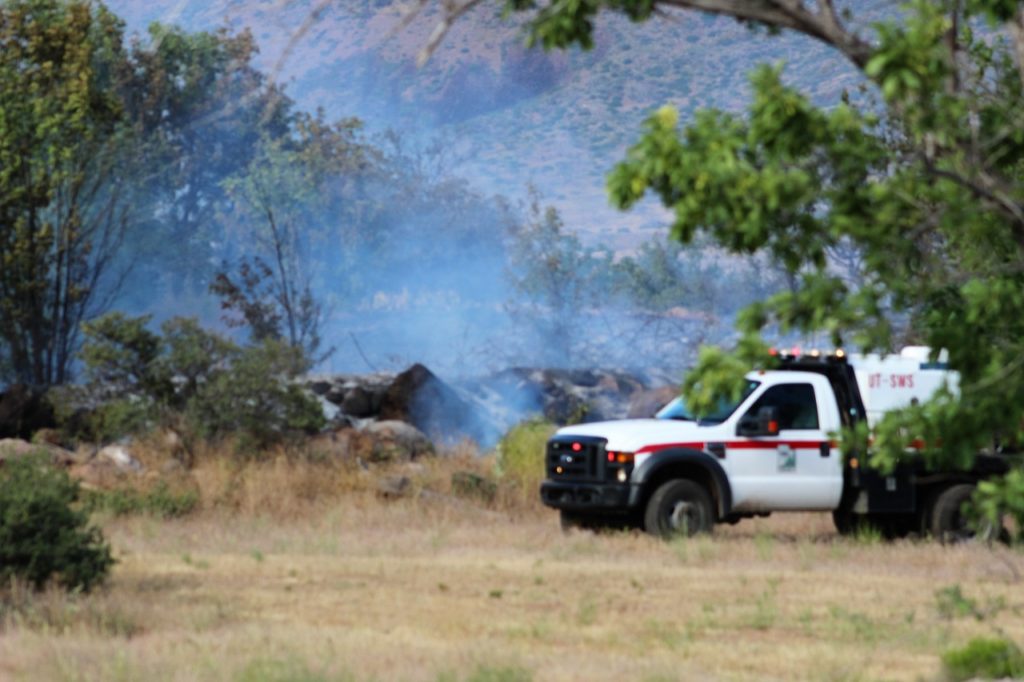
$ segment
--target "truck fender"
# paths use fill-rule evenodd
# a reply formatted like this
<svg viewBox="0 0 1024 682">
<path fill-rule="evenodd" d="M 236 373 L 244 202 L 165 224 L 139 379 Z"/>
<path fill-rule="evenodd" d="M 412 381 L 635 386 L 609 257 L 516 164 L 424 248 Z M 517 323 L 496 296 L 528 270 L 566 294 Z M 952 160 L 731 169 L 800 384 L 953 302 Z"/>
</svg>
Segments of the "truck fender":
<svg viewBox="0 0 1024 682">
<path fill-rule="evenodd" d="M 715 490 L 711 491 L 717 502 L 719 519 L 725 518 L 732 510 L 732 493 L 727 474 L 715 457 L 704 451 L 688 448 L 671 448 L 654 452 L 640 464 L 632 473 L 631 480 L 633 484 L 630 502 L 634 506 L 640 505 L 643 499 L 650 496 L 653 491 L 648 483 L 662 479 L 686 477 L 682 471 L 679 476 L 671 473 L 672 469 L 696 468 L 704 472 Z"/>
</svg>

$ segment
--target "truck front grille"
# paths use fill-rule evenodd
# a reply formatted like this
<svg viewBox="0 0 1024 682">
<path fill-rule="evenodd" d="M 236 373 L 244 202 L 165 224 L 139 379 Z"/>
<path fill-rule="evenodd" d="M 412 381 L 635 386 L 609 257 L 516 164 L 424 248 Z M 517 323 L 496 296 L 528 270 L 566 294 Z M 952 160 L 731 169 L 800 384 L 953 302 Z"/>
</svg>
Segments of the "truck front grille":
<svg viewBox="0 0 1024 682">
<path fill-rule="evenodd" d="M 601 480 L 604 476 L 604 438 L 556 436 L 547 443 L 546 468 L 548 478 L 552 480 Z"/>
</svg>

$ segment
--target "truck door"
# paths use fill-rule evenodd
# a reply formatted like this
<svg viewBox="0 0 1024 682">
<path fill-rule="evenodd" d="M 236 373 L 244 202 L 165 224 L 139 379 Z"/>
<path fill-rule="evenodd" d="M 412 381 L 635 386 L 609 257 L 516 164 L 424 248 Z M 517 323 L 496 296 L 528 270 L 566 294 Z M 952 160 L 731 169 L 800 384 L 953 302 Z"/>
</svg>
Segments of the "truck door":
<svg viewBox="0 0 1024 682">
<path fill-rule="evenodd" d="M 734 501 L 738 511 L 777 510 L 825 510 L 837 507 L 842 490 L 842 462 L 838 448 L 833 447 L 827 430 L 838 427 L 838 408 L 828 386 L 816 386 L 811 382 L 795 382 L 770 386 L 745 412 L 739 419 L 756 420 L 763 407 L 773 407 L 778 420 L 778 435 L 753 438 L 740 436 L 726 446 L 729 473 L 733 486 Z"/>
</svg>

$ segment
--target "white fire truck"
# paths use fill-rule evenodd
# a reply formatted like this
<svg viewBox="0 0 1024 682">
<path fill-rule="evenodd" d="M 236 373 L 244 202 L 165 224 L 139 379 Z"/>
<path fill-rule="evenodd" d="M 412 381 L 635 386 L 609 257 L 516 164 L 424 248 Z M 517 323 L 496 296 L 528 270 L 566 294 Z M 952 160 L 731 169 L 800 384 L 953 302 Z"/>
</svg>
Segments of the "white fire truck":
<svg viewBox="0 0 1024 682">
<path fill-rule="evenodd" d="M 781 511 L 831 511 L 839 532 L 848 533 L 866 521 L 892 538 L 920 532 L 946 540 L 970 536 L 974 532 L 962 508 L 980 479 L 1006 474 L 1010 462 L 999 452 L 978 453 L 972 470 L 927 471 L 916 457 L 885 475 L 866 468 L 857 453 L 840 453 L 836 433 L 863 420 L 872 426 L 885 412 L 929 399 L 943 384 L 956 391 L 958 376 L 941 362 L 930 362 L 928 348 L 911 346 L 894 356 L 799 353 L 781 355 L 779 369 L 749 372 L 741 399 L 721 406 L 716 413 L 695 418 L 680 398 L 668 404 L 654 419 L 624 420 L 576 425 L 560 429 L 546 445 L 546 478 L 540 490 L 544 505 L 560 510 L 563 526 L 634 525 L 657 535 L 710 532 L 714 524 Z"/>
</svg>

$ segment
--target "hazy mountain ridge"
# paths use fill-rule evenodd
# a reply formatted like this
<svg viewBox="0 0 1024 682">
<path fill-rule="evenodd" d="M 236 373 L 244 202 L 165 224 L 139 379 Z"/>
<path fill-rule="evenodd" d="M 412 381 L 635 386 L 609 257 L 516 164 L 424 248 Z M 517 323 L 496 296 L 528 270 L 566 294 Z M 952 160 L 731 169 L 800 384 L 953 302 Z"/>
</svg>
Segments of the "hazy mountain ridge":
<svg viewBox="0 0 1024 682">
<path fill-rule="evenodd" d="M 529 181 L 563 212 L 569 228 L 618 248 L 634 245 L 642 228 L 661 228 L 665 216 L 652 202 L 626 215 L 609 208 L 604 193 L 604 175 L 638 134 L 645 117 L 658 106 L 671 101 L 686 115 L 701 106 L 740 111 L 748 100 L 747 75 L 757 63 L 785 61 L 787 78 L 825 103 L 859 82 L 856 73 L 824 46 L 798 36 L 764 37 L 733 21 L 691 14 L 637 25 L 615 16 L 600 19 L 594 51 L 545 52 L 525 49 L 520 26 L 497 16 L 498 5 L 486 5 L 460 20 L 425 67 L 417 69 L 414 61 L 438 19 L 430 10 L 401 30 L 402 6 L 371 0 L 331 6 L 302 33 L 316 3 L 239 0 L 156 0 L 143 6 L 124 0 L 114 0 L 109 6 L 127 20 L 130 31 L 142 31 L 150 21 L 172 22 L 191 30 L 250 27 L 260 47 L 262 67 L 288 83 L 288 91 L 305 108 L 323 107 L 331 116 L 360 116 L 371 130 L 398 129 L 413 137 L 439 135 L 455 148 L 465 172 L 483 190 L 519 197 Z"/>
</svg>

